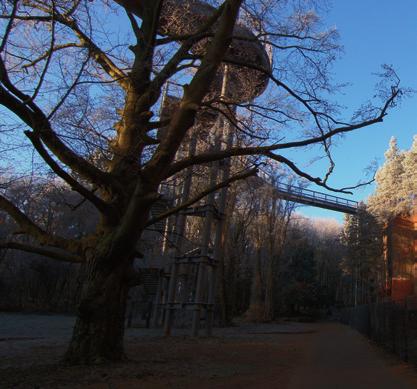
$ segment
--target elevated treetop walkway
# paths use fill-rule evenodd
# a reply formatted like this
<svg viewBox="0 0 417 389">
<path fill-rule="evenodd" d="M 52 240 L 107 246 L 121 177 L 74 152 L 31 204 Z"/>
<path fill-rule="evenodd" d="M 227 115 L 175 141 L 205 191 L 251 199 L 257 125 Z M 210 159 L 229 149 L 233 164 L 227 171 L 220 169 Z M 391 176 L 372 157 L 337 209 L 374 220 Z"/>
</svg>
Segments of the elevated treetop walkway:
<svg viewBox="0 0 417 389">
<path fill-rule="evenodd" d="M 295 186 L 278 182 L 273 185 L 281 198 L 294 202 L 317 207 L 350 214 L 356 214 L 358 209 L 358 202 L 351 200 L 331 195 L 316 191 Z"/>
</svg>

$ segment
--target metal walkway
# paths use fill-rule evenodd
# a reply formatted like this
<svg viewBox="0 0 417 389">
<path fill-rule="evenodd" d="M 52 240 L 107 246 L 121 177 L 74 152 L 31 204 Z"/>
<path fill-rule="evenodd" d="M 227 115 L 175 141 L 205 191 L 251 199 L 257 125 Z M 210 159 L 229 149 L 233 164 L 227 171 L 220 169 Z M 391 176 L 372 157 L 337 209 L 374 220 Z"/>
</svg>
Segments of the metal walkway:
<svg viewBox="0 0 417 389">
<path fill-rule="evenodd" d="M 281 198 L 294 202 L 317 207 L 350 214 L 357 214 L 358 202 L 351 200 L 303 188 L 281 183 L 277 183 L 273 184 Z"/>
</svg>

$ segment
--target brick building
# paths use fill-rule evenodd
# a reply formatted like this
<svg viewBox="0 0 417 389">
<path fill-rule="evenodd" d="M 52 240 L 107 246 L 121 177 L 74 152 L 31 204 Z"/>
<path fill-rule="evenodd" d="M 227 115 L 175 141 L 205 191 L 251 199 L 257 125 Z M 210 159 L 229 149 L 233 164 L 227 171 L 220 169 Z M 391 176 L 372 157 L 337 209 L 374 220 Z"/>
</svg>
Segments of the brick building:
<svg viewBox="0 0 417 389">
<path fill-rule="evenodd" d="M 388 285 L 387 284 L 388 293 L 394 301 L 402 300 L 411 295 L 417 295 L 417 209 L 412 215 L 407 217 L 401 216 L 396 217 L 387 227 L 384 241 L 385 243 L 385 255 L 387 267 Z"/>
</svg>

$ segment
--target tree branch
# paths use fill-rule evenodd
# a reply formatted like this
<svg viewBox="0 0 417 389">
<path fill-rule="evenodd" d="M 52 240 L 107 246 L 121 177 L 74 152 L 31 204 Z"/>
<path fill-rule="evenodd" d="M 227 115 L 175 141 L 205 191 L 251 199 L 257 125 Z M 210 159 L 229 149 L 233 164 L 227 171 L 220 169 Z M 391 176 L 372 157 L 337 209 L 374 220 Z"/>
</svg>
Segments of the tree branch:
<svg viewBox="0 0 417 389">
<path fill-rule="evenodd" d="M 50 258 L 65 262 L 76 263 L 81 263 L 85 261 L 81 257 L 73 255 L 66 253 L 59 252 L 55 250 L 42 247 L 29 245 L 24 243 L 16 242 L 12 242 L 0 242 L 0 248 L 5 249 L 9 249 L 18 250 L 31 253 L 49 257 Z"/>
<path fill-rule="evenodd" d="M 212 162 L 234 156 L 253 155 L 259 154 L 262 155 L 267 155 L 268 152 L 311 145 L 311 144 L 320 143 L 338 134 L 350 132 L 362 128 L 381 122 L 386 115 L 386 111 L 393 102 L 399 93 L 399 89 L 395 89 L 390 97 L 381 109 L 380 114 L 375 118 L 358 123 L 333 129 L 322 135 L 299 141 L 298 141 L 262 146 L 235 147 L 215 152 L 208 152 L 197 155 L 174 162 L 167 171 L 165 179 L 190 166 Z"/>
<path fill-rule="evenodd" d="M 2 53 L 7 43 L 8 37 L 13 27 L 13 23 L 18 9 L 18 0 L 13 0 L 13 6 L 12 11 L 3 36 L 3 39 L 0 46 L 0 53 Z"/>
<path fill-rule="evenodd" d="M 197 110 L 208 90 L 212 80 L 213 80 L 227 50 L 232 40 L 233 30 L 241 3 L 241 0 L 229 0 L 226 1 L 220 17 L 219 24 L 214 37 L 209 45 L 200 65 L 190 84 L 184 88 L 184 95 L 178 110 L 174 115 L 163 139 L 149 162 L 144 169 L 144 173 L 150 179 L 154 178 L 161 179 L 174 157 L 187 131 L 193 124 Z"/>
<path fill-rule="evenodd" d="M 37 225 L 28 217 L 21 211 L 9 200 L 5 196 L 0 195 L 0 208 L 12 217 L 19 226 L 23 232 L 31 236 L 37 240 L 41 245 L 44 245 L 56 247 L 73 252 L 78 252 L 79 244 L 74 241 L 70 240 L 54 235 L 49 234 Z"/>
<path fill-rule="evenodd" d="M 221 182 L 201 192 L 189 200 L 169 210 L 158 216 L 151 219 L 146 223 L 146 227 L 154 224 L 184 209 L 189 207 L 200 200 L 205 197 L 209 194 L 215 192 L 220 189 L 224 187 L 228 186 L 232 183 L 239 180 L 243 180 L 249 177 L 257 174 L 258 170 L 257 167 L 233 176 L 228 179 Z"/>
<path fill-rule="evenodd" d="M 35 66 L 38 63 L 46 59 L 47 59 L 50 54 L 51 51 L 55 52 L 61 50 L 68 48 L 76 47 L 77 48 L 81 48 L 86 47 L 78 43 L 73 42 L 69 42 L 64 44 L 56 45 L 50 49 L 45 52 L 41 55 L 30 62 L 21 66 L 24 69 Z"/>
<path fill-rule="evenodd" d="M 99 186 L 104 185 L 112 186 L 116 185 L 115 181 L 106 173 L 102 171 L 77 154 L 63 143 L 52 129 L 48 120 L 40 109 L 32 102 L 28 103 L 27 105 L 1 86 L 0 87 L 0 103 L 14 113 L 25 123 L 26 123 L 54 154 L 60 161 L 93 183 Z M 14 94 L 21 98 L 26 96 L 22 92 L 13 86 Z M 7 75 L 0 80 L 5 83 Z"/>
<path fill-rule="evenodd" d="M 89 49 L 93 59 L 97 62 L 103 70 L 125 90 L 127 90 L 130 84 L 128 76 L 108 57 L 106 53 L 99 48 L 90 37 L 81 30 L 75 20 L 71 18 L 71 14 L 63 15 L 56 12 L 55 15 L 55 21 L 71 29 L 76 35 L 80 41 L 83 47 L 85 47 Z M 53 18 L 50 16 L 36 16 L 16 15 L 14 19 L 19 20 L 45 22 L 50 22 Z M 1 15 L 0 19 L 6 19 L 11 17 L 11 15 Z M 42 8 L 43 13 L 48 11 Z"/>
<path fill-rule="evenodd" d="M 48 52 L 49 53 L 46 58 L 46 62 L 44 67 L 39 78 L 38 84 L 35 89 L 29 101 L 34 101 L 36 98 L 41 89 L 51 61 L 54 52 L 53 48 L 55 44 L 55 29 L 56 25 L 55 20 L 55 4 L 53 0 L 52 0 L 52 4 L 53 4 L 52 8 L 51 23 L 51 39 L 50 46 Z"/>
<path fill-rule="evenodd" d="M 83 186 L 75 179 L 58 165 L 58 163 L 52 158 L 44 147 L 41 141 L 34 133 L 29 131 L 25 131 L 25 135 L 28 137 L 38 153 L 56 174 L 69 184 L 72 189 L 76 191 L 86 199 L 92 203 L 101 213 L 106 214 L 111 210 L 110 206 L 102 200 L 96 196 L 90 191 Z"/>
</svg>

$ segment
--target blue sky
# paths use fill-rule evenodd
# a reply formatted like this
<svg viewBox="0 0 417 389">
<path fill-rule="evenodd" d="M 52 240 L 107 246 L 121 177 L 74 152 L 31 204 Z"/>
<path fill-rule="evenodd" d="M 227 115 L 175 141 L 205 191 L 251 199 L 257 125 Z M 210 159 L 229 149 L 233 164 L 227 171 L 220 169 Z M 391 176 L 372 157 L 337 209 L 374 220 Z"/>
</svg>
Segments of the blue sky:
<svg viewBox="0 0 417 389">
<path fill-rule="evenodd" d="M 376 79 L 372 74 L 380 71 L 380 64 L 392 64 L 400 77 L 403 85 L 417 90 L 417 0 L 357 0 L 353 1 L 333 0 L 331 9 L 324 19 L 325 25 L 337 27 L 344 50 L 342 58 L 338 60 L 334 68 L 335 81 L 352 83 L 337 100 L 352 110 L 372 95 Z M 375 159 L 381 164 L 391 136 L 396 136 L 400 148 L 407 149 L 411 146 L 413 135 L 417 133 L 417 95 L 405 100 L 386 117 L 383 123 L 351 133 L 337 142 L 337 146 L 334 150 L 334 157 L 337 166 L 331 184 L 338 187 L 354 184 L 364 177 L 364 169 Z M 329 217 L 343 220 L 343 214 L 311 207 L 302 207 L 298 211 L 306 216 L 317 217 Z M 375 189 L 372 185 L 355 191 L 353 196 L 348 197 L 357 200 L 364 200 Z"/>
<path fill-rule="evenodd" d="M 417 0 L 328 0 L 332 7 L 324 17 L 323 23 L 328 27 L 335 26 L 340 34 L 340 41 L 344 48 L 344 54 L 336 63 L 333 70 L 336 83 L 348 82 L 353 84 L 344 89 L 344 94 L 338 96 L 338 102 L 350 108 L 350 112 L 373 95 L 376 78 L 372 74 L 380 71 L 380 66 L 385 63 L 393 65 L 400 77 L 404 86 L 417 89 Z M 413 135 L 417 133 L 417 95 L 402 102 L 401 106 L 390 112 L 383 123 L 348 134 L 345 138 L 339 139 L 333 153 L 336 167 L 330 183 L 334 187 L 345 187 L 356 183 L 365 177 L 364 169 L 375 159 L 381 164 L 384 159 L 384 154 L 391 136 L 397 137 L 400 148 L 405 149 L 410 147 Z M 299 166 L 315 176 L 322 173 L 323 164 L 319 162 L 313 166 L 306 166 L 315 154 L 297 150 L 292 155 Z M 311 207 L 301 207 L 298 212 L 311 217 L 331 217 L 342 221 L 343 214 Z M 373 190 L 373 185 L 355 191 L 349 198 L 356 200 L 365 200 Z M 311 189 L 320 189 L 311 185 Z"/>
</svg>

